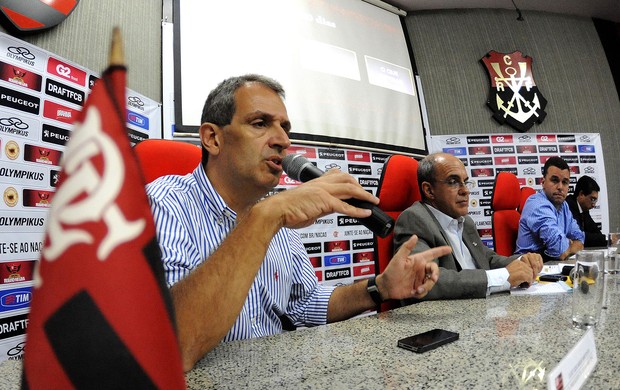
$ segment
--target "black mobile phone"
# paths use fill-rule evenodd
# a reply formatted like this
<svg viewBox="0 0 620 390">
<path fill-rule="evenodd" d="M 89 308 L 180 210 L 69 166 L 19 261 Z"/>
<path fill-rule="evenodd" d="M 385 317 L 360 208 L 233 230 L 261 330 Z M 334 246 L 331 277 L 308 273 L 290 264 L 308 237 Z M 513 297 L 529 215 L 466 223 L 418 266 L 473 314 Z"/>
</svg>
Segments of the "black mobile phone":
<svg viewBox="0 0 620 390">
<path fill-rule="evenodd" d="M 441 329 L 435 329 L 418 334 L 398 340 L 397 346 L 417 353 L 422 353 L 436 348 L 447 343 L 455 341 L 459 339 L 459 334 L 457 333 Z"/>
<path fill-rule="evenodd" d="M 567 276 L 559 274 L 549 274 L 545 275 L 540 275 L 538 279 L 540 280 L 538 281 L 550 282 L 565 281 L 569 278 Z"/>
</svg>

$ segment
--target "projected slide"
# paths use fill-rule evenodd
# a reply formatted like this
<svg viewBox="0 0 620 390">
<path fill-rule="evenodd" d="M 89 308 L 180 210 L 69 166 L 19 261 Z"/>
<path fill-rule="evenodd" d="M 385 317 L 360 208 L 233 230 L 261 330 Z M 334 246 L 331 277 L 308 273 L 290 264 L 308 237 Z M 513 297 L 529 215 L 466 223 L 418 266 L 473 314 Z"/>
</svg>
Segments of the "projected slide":
<svg viewBox="0 0 620 390">
<path fill-rule="evenodd" d="M 201 111 L 208 92 L 226 77 L 248 73 L 258 73 L 272 77 L 283 84 L 287 95 L 286 104 L 293 127 L 292 138 L 414 152 L 425 151 L 425 147 L 420 108 L 409 53 L 399 16 L 359 0 L 274 0 L 241 0 L 230 2 L 175 0 L 175 38 L 178 42 L 175 54 L 175 111 L 177 131 L 195 131 L 200 124 Z"/>
</svg>

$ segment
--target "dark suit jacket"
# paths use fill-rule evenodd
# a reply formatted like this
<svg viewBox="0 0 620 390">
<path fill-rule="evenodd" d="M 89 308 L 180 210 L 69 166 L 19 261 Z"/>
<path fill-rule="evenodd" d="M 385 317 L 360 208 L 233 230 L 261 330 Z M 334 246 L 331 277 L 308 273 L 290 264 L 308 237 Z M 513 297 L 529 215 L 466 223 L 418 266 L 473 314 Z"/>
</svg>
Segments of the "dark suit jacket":
<svg viewBox="0 0 620 390">
<path fill-rule="evenodd" d="M 461 270 L 456 259 L 452 253 L 434 260 L 440 268 L 439 278 L 433 289 L 425 296 L 424 300 L 466 298 L 486 298 L 487 284 L 487 276 L 485 270 L 502 268 L 518 257 L 518 255 L 507 257 L 499 255 L 482 243 L 474 222 L 471 217 L 465 216 L 463 236 L 463 242 L 469 250 L 478 269 Z M 397 220 L 394 231 L 394 245 L 396 250 L 414 234 L 418 236 L 419 240 L 412 253 L 418 253 L 428 249 L 444 245 L 450 245 L 445 232 L 427 206 L 420 202 L 416 202 L 402 213 Z M 412 303 L 417 300 L 409 300 L 404 303 Z"/>
<path fill-rule="evenodd" d="M 584 247 L 607 247 L 607 240 L 605 235 L 601 233 L 601 232 L 597 225 L 590 215 L 588 210 L 580 214 L 578 203 L 575 195 L 567 195 L 566 201 L 572 213 L 580 228 L 585 234 L 585 240 Z"/>
</svg>

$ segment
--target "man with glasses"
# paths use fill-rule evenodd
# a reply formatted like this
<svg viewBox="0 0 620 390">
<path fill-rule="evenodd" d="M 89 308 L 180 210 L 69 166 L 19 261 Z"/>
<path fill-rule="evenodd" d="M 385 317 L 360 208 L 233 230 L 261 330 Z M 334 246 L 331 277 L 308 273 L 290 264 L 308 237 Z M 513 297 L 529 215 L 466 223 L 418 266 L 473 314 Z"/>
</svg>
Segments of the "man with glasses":
<svg viewBox="0 0 620 390">
<path fill-rule="evenodd" d="M 585 247 L 606 247 L 607 243 L 606 238 L 590 215 L 589 210 L 595 207 L 599 197 L 600 188 L 594 179 L 589 176 L 585 175 L 578 180 L 573 194 L 567 196 L 566 201 L 572 213 L 580 228 L 585 234 Z"/>
<path fill-rule="evenodd" d="M 397 249 L 406 242 L 407 237 L 413 234 L 418 235 L 418 243 L 411 253 L 417 253 L 431 248 L 447 245 L 452 246 L 452 252 L 435 259 L 440 269 L 440 276 L 434 288 L 424 298 L 425 300 L 436 299 L 483 298 L 492 293 L 504 291 L 524 283 L 531 284 L 542 268 L 542 258 L 537 254 L 529 254 L 506 257 L 499 255 L 482 243 L 473 219 L 468 216 L 469 194 L 474 185 L 469 179 L 463 162 L 451 154 L 443 153 L 433 153 L 421 160 L 418 167 L 418 183 L 422 197 L 421 202 L 416 202 L 401 214 L 396 223 L 394 233 L 394 244 Z M 405 305 L 417 300 L 405 300 Z"/>
<path fill-rule="evenodd" d="M 568 164 L 560 157 L 551 157 L 545 163 L 543 169 L 542 190 L 529 197 L 523 209 L 521 216 L 517 241 L 516 253 L 535 252 L 540 253 L 545 261 L 558 260 L 564 260 L 584 248 L 585 235 L 575 220 L 565 200 L 567 196 L 570 180 L 570 172 Z"/>
</svg>

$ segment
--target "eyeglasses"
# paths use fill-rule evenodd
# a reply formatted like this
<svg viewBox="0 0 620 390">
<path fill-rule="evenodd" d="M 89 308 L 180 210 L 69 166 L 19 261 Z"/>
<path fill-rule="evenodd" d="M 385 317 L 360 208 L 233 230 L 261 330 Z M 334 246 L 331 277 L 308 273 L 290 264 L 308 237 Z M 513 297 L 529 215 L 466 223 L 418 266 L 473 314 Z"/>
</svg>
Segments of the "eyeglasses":
<svg viewBox="0 0 620 390">
<path fill-rule="evenodd" d="M 443 180 L 439 180 L 439 182 L 441 182 L 445 184 L 452 189 L 457 189 L 461 187 L 464 187 L 471 191 L 474 188 L 475 184 L 473 181 L 468 180 L 463 182 L 452 178 L 452 179 Z"/>
</svg>

